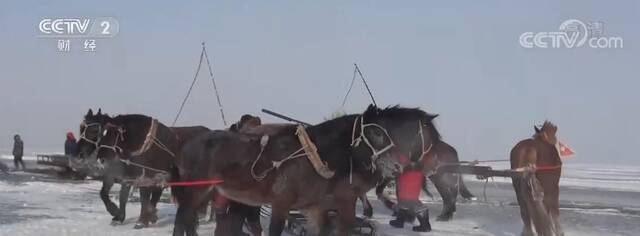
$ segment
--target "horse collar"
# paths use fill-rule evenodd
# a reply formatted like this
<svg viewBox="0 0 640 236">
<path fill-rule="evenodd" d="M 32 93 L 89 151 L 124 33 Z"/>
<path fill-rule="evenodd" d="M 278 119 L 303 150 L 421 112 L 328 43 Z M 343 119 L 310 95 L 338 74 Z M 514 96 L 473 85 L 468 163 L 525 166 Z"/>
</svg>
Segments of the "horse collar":
<svg viewBox="0 0 640 236">
<path fill-rule="evenodd" d="M 156 137 L 158 123 L 157 119 L 152 119 L 150 126 L 146 135 L 143 143 L 138 150 L 135 151 L 130 154 L 133 156 L 139 156 L 141 155 L 150 149 L 153 144 L 153 141 Z"/>
</svg>

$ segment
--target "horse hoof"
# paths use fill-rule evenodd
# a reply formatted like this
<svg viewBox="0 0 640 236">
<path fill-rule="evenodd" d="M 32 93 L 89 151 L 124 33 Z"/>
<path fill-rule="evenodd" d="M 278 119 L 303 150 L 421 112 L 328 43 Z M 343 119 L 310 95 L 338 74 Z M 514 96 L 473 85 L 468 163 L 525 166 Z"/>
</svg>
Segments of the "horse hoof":
<svg viewBox="0 0 640 236">
<path fill-rule="evenodd" d="M 452 216 L 444 215 L 439 215 L 436 219 L 436 221 L 448 221 L 452 219 Z"/>
<path fill-rule="evenodd" d="M 148 226 L 147 224 L 141 222 L 137 222 L 134 226 L 134 229 L 140 229 L 144 228 Z"/>
<path fill-rule="evenodd" d="M 117 226 L 122 224 L 122 222 L 120 222 L 122 221 L 112 220 L 110 224 L 112 226 Z"/>
</svg>

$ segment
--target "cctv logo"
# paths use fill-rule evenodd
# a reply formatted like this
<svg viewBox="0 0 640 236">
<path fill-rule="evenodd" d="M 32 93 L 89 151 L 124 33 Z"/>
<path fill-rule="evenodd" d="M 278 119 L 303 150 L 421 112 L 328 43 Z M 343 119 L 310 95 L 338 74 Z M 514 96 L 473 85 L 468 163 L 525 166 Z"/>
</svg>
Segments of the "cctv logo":
<svg viewBox="0 0 640 236">
<path fill-rule="evenodd" d="M 63 17 L 59 18 L 46 18 L 41 20 L 38 25 L 39 34 L 38 37 L 47 38 L 108 38 L 116 36 L 119 31 L 119 22 L 114 17 L 94 17 L 74 18 Z"/>
<path fill-rule="evenodd" d="M 42 34 L 51 35 L 51 34 L 66 35 L 75 35 L 79 34 L 82 35 L 86 33 L 90 23 L 90 19 L 42 19 L 39 24 L 39 29 Z"/>
</svg>

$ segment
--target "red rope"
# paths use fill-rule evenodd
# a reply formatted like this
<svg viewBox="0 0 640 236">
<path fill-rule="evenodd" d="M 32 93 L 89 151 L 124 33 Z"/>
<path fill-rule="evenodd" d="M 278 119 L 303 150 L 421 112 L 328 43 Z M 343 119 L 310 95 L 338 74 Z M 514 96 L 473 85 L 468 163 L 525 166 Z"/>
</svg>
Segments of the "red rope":
<svg viewBox="0 0 640 236">
<path fill-rule="evenodd" d="M 172 182 L 168 182 L 164 185 L 169 186 L 187 186 L 206 185 L 216 185 L 220 183 L 222 183 L 225 181 L 218 179 L 212 179 L 208 180 L 204 180 L 186 181 Z"/>
<path fill-rule="evenodd" d="M 560 169 L 562 167 L 561 163 L 560 165 L 550 166 L 536 166 L 535 170 L 538 171 L 544 171 Z"/>
</svg>

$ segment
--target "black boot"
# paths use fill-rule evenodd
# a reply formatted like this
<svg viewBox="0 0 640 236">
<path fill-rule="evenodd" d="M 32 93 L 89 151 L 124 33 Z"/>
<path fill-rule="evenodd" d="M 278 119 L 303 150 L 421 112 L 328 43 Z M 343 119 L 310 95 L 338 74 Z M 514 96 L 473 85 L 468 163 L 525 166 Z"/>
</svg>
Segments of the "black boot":
<svg viewBox="0 0 640 236">
<path fill-rule="evenodd" d="M 406 209 L 399 209 L 396 213 L 396 219 L 392 220 L 389 221 L 389 223 L 392 227 L 399 228 L 403 228 L 408 215 L 408 213 Z"/>
<path fill-rule="evenodd" d="M 417 214 L 416 216 L 420 224 L 419 226 L 415 226 L 411 229 L 414 231 L 419 232 L 430 232 L 431 230 L 431 226 L 429 222 L 429 215 L 428 210 L 425 209 L 423 212 Z"/>
</svg>

